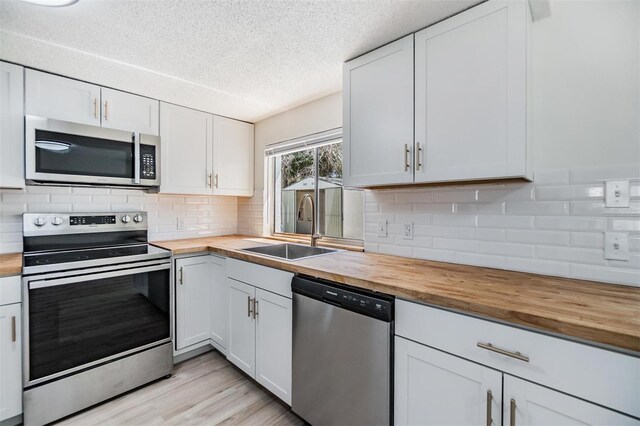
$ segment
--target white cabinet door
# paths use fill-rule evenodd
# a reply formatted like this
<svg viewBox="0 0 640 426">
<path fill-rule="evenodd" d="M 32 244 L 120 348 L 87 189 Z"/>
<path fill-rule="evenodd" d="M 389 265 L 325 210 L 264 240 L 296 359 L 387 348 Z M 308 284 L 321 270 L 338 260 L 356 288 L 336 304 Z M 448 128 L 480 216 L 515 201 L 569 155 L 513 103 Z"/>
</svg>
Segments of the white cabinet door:
<svg viewBox="0 0 640 426">
<path fill-rule="evenodd" d="M 395 424 L 402 425 L 486 425 L 490 416 L 492 426 L 500 426 L 502 422 L 502 373 L 431 348 L 413 342 L 400 337 L 395 337 Z"/>
<path fill-rule="evenodd" d="M 4 62 L 0 62 L 0 188 L 24 188 L 25 183 L 24 170 L 24 104 L 23 67 Z"/>
<path fill-rule="evenodd" d="M 253 124 L 243 122 L 219 116 L 214 116 L 213 157 L 214 189 L 213 195 L 253 196 L 254 176 L 254 128 Z"/>
<path fill-rule="evenodd" d="M 223 349 L 227 349 L 229 308 L 229 285 L 226 270 L 226 259 L 215 256 L 210 256 L 210 289 L 211 293 L 210 312 L 210 339 Z"/>
<path fill-rule="evenodd" d="M 103 127 L 127 131 L 136 132 L 153 135 L 159 135 L 159 101 L 157 100 L 106 88 L 102 88 L 101 92 L 102 100 L 102 116 L 101 121 Z"/>
<path fill-rule="evenodd" d="M 21 304 L 17 303 L 8 305 L 0 306 L 0 421 L 16 416 L 22 413 L 22 371 L 21 362 L 22 358 L 21 345 L 22 340 L 21 335 Z"/>
<path fill-rule="evenodd" d="M 213 121 L 212 115 L 198 111 L 162 102 L 160 106 L 161 166 L 161 183 L 160 192 L 167 193 L 196 194 L 210 195 L 212 191 L 211 160 L 212 156 Z"/>
<path fill-rule="evenodd" d="M 233 363 L 250 376 L 255 378 L 255 320 L 253 316 L 253 311 L 255 292 L 255 287 L 230 279 L 229 282 L 229 328 L 228 351 L 227 358 Z"/>
<path fill-rule="evenodd" d="M 261 289 L 256 289 L 256 314 L 257 318 L 256 325 L 256 380 L 266 388 L 288 404 L 291 404 L 292 345 L 292 300 Z"/>
<path fill-rule="evenodd" d="M 25 114 L 78 123 L 100 126 L 100 87 L 98 86 L 75 80 L 27 69 L 25 73 Z"/>
<path fill-rule="evenodd" d="M 430 182 L 515 177 L 527 176 L 527 131 L 526 114 L 527 48 L 528 4 L 524 1 L 491 0 L 415 34 L 415 130 L 416 146 L 421 147 L 420 160 L 416 166 L 416 182 Z"/>
<path fill-rule="evenodd" d="M 505 425 L 516 426 L 529 426 L 588 425 L 599 426 L 630 425 L 640 425 L 640 421 L 574 397 L 505 374 L 504 379 L 504 413 Z M 606 368 L 606 366 L 599 366 L 596 368 Z"/>
<path fill-rule="evenodd" d="M 361 186 L 384 185 L 413 182 L 412 150 L 413 144 L 414 95 L 413 76 L 414 63 L 413 34 L 403 38 L 344 64 L 343 75 L 343 165 L 345 186 Z"/>
<path fill-rule="evenodd" d="M 176 349 L 179 350 L 188 346 L 207 340 L 209 336 L 210 320 L 209 316 L 210 306 L 210 297 L 209 256 L 205 255 L 176 260 L 176 336 Z"/>
</svg>

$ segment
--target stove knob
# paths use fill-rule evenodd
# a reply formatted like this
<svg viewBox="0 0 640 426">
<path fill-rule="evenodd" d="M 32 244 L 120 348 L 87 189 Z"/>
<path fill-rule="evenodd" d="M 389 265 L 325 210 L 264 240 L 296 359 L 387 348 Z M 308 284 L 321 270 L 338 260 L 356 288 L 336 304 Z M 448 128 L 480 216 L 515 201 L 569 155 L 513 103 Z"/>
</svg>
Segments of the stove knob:
<svg viewBox="0 0 640 426">
<path fill-rule="evenodd" d="M 63 219 L 60 217 L 56 216 L 51 219 L 51 223 L 56 226 L 61 225 L 63 223 Z"/>
<path fill-rule="evenodd" d="M 143 216 L 139 214 L 136 214 L 133 218 L 134 222 L 139 223 L 143 221 Z"/>
<path fill-rule="evenodd" d="M 122 215 L 121 221 L 124 223 L 129 223 L 131 221 L 131 217 L 128 215 L 124 215 L 123 217 Z"/>
<path fill-rule="evenodd" d="M 43 217 L 37 217 L 33 222 L 37 227 L 41 227 L 45 225 L 46 223 L 46 219 Z"/>
</svg>

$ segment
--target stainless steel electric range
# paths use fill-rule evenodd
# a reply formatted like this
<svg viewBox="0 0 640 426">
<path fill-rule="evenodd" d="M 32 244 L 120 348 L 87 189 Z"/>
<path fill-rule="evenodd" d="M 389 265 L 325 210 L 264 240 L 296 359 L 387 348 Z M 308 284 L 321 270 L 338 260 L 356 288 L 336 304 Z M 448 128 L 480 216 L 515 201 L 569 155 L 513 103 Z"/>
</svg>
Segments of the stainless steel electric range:
<svg viewBox="0 0 640 426">
<path fill-rule="evenodd" d="M 171 316 L 172 294 L 170 251 L 147 244 L 147 216 L 145 212 L 119 213 L 23 214 L 24 251 L 23 272 L 24 357 L 23 362 L 24 403 L 24 425 L 45 424 L 167 375 L 172 372 Z"/>
</svg>

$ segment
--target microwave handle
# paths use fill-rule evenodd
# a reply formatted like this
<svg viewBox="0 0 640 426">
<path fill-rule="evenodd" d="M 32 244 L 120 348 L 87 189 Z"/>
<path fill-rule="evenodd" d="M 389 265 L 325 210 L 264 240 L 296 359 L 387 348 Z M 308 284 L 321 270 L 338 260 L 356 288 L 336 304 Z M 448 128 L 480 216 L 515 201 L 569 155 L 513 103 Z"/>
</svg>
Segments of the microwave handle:
<svg viewBox="0 0 640 426">
<path fill-rule="evenodd" d="M 132 136 L 134 145 L 134 184 L 140 184 L 141 179 L 141 175 L 140 166 L 141 160 L 140 137 L 140 132 L 134 132 Z"/>
<path fill-rule="evenodd" d="M 166 263 L 152 266 L 132 268 L 108 272 L 101 273 L 85 274 L 85 275 L 56 279 L 47 279 L 34 281 L 30 281 L 28 285 L 29 290 L 51 287 L 76 283 L 86 281 L 93 281 L 101 279 L 111 278 L 121 276 L 150 272 L 165 270 L 170 270 L 170 263 Z"/>
</svg>

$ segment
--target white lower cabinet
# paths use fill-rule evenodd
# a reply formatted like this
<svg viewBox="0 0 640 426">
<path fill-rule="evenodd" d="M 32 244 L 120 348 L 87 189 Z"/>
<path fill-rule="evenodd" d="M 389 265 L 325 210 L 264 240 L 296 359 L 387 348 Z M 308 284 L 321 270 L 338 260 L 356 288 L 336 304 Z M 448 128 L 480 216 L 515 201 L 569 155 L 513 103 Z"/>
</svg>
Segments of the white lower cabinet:
<svg viewBox="0 0 640 426">
<path fill-rule="evenodd" d="M 194 257 L 176 259 L 176 349 L 179 350 L 189 346 L 209 339 L 210 285 L 209 286 L 210 276 L 209 256 L 198 256 Z"/>
<path fill-rule="evenodd" d="M 637 416 L 640 397 L 640 359 L 616 352 L 411 302 L 396 300 L 395 375 L 395 423 L 399 425 L 490 425 L 496 426 L 589 425 L 599 426 L 640 424 Z"/>
<path fill-rule="evenodd" d="M 253 377 L 255 376 L 255 337 L 256 333 L 255 320 L 253 317 L 253 311 L 255 292 L 255 287 L 250 285 L 233 280 L 229 284 L 229 344 L 227 358 L 247 374 Z"/>
<path fill-rule="evenodd" d="M 228 304 L 229 297 L 228 294 L 229 290 L 228 279 L 226 275 L 226 259 L 221 257 L 209 255 L 210 267 L 210 338 L 213 344 L 220 350 L 226 353 L 228 334 L 228 317 L 229 313 Z"/>
<path fill-rule="evenodd" d="M 500 426 L 502 421 L 502 373 L 483 366 L 399 337 L 395 337 L 395 423 L 401 425 L 486 425 L 490 424 Z"/>
<path fill-rule="evenodd" d="M 256 288 L 255 304 L 256 316 L 256 371 L 255 378 L 261 384 L 284 401 L 290 404 L 291 398 L 292 334 L 292 300 L 282 296 Z"/>
<path fill-rule="evenodd" d="M 229 277 L 229 341 L 227 358 L 233 363 L 286 403 L 291 405 L 292 333 L 292 315 L 291 282 L 293 274 L 283 271 L 233 259 L 228 259 L 227 270 Z"/>
<path fill-rule="evenodd" d="M 22 318 L 20 298 L 21 291 L 21 279 L 18 275 L 13 277 L 0 278 L 0 422 L 22 414 Z"/>
<path fill-rule="evenodd" d="M 504 413 L 505 425 L 515 426 L 580 425 L 639 425 L 640 421 L 605 408 L 533 383 L 504 374 Z"/>
</svg>

